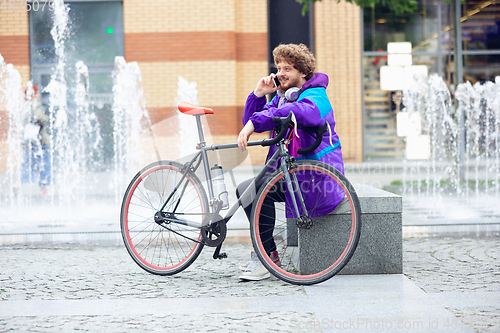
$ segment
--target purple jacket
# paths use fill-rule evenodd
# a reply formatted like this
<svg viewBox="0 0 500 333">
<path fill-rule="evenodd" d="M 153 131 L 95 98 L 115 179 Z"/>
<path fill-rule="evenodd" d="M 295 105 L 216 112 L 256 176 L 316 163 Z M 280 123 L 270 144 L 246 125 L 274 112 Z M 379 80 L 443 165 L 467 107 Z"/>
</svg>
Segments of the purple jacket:
<svg viewBox="0 0 500 333">
<path fill-rule="evenodd" d="M 304 155 L 297 154 L 297 150 L 303 147 L 307 148 L 315 142 L 315 134 L 299 129 L 298 133 L 301 138 L 294 137 L 289 147 L 290 154 L 298 160 L 304 159 L 321 161 L 334 167 L 344 174 L 344 167 L 339 139 L 334 129 L 335 123 L 333 110 L 326 94 L 326 88 L 329 82 L 328 76 L 322 73 L 317 73 L 301 87 L 299 98 L 294 102 L 287 101 L 285 97 L 275 96 L 272 101 L 266 104 L 266 97 L 256 97 L 253 92 L 248 96 L 242 121 L 244 125 L 251 120 L 255 128 L 255 132 L 259 133 L 273 129 L 276 125 L 271 119 L 276 116 L 283 117 L 288 116 L 289 112 L 293 111 L 299 125 L 310 127 L 319 127 L 324 125 L 325 121 L 329 123 L 332 133 L 331 139 L 333 147 L 330 143 L 330 133 L 324 133 L 322 142 L 318 148 L 310 154 Z M 343 192 L 338 195 L 316 191 L 310 191 L 304 194 L 306 206 L 311 216 L 320 216 L 331 212 L 343 198 Z M 293 206 L 287 197 L 287 217 L 294 217 Z M 276 151 L 277 146 L 270 146 L 269 157 Z M 301 182 L 310 176 L 297 174 L 298 178 Z M 322 197 L 322 204 L 317 206 L 318 196 Z"/>
</svg>

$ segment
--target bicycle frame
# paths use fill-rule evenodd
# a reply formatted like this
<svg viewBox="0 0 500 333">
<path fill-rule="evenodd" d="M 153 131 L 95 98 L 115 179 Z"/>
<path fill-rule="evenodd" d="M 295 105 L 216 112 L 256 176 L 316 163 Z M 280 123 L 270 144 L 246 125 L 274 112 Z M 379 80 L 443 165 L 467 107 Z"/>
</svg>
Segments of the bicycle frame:
<svg viewBox="0 0 500 333">
<path fill-rule="evenodd" d="M 238 202 L 228 207 L 218 168 L 211 165 L 219 162 L 228 169 L 225 155 L 232 156 L 231 151 L 215 151 L 227 149 L 239 149 L 236 143 L 207 145 L 204 138 L 200 117 L 196 117 L 199 139 L 196 153 L 179 161 L 159 161 L 148 164 L 137 173 L 130 183 L 123 198 L 120 218 L 121 234 L 128 252 L 136 263 L 147 272 L 160 275 L 173 275 L 186 269 L 197 259 L 205 246 L 215 248 L 212 259 L 222 259 L 228 256 L 220 250 L 229 234 L 227 224 L 241 205 L 248 214 L 251 207 L 249 233 L 255 253 L 265 269 L 284 281 L 299 285 L 309 285 L 325 281 L 339 272 L 352 257 L 359 241 L 361 230 L 361 211 L 358 197 L 346 177 L 332 166 L 320 161 L 307 160 L 309 156 L 326 146 L 327 121 L 323 126 L 313 127 L 300 126 L 291 111 L 286 117 L 273 117 L 271 121 L 277 124 L 272 137 L 264 140 L 247 142 L 248 146 L 273 146 L 265 164 L 256 177 L 246 181 L 237 188 Z M 289 153 L 288 148 L 292 138 L 292 130 L 301 135 L 306 131 L 309 135 L 300 143 L 316 140 L 308 148 L 297 147 L 296 153 L 304 157 L 295 159 L 295 146 Z M 211 113 L 211 109 L 183 105 L 179 108 L 182 112 L 194 115 Z M 240 279 L 254 279 L 253 272 L 241 274 Z M 332 217 L 336 222 L 328 230 L 323 228 Z M 334 246 L 318 251 L 318 244 L 334 244 Z M 326 215 L 341 205 L 338 214 Z M 204 171 L 200 170 L 203 162 Z"/>
<path fill-rule="evenodd" d="M 284 173 L 288 191 L 291 193 L 297 193 L 299 203 L 304 213 L 302 215 L 307 216 L 304 200 L 298 186 L 298 182 L 295 174 L 290 175 L 286 164 L 289 156 L 283 139 L 277 144 L 278 148 L 276 151 L 266 163 L 263 168 L 254 179 L 250 186 L 245 190 L 235 204 L 229 208 L 229 210 L 223 220 L 227 223 L 238 209 L 246 198 L 250 196 L 255 184 L 260 182 L 281 156 L 281 161 L 280 166 Z M 218 200 L 213 190 L 211 173 L 208 158 L 207 151 L 211 150 L 213 151 L 218 150 L 238 148 L 238 144 L 234 143 L 213 145 L 207 146 L 205 141 L 201 122 L 200 115 L 195 115 L 198 129 L 198 134 L 200 142 L 197 147 L 200 151 L 189 162 L 185 164 L 183 174 L 172 192 L 166 200 L 159 212 L 162 212 L 170 200 L 178 190 L 195 161 L 201 156 L 207 182 L 209 198 L 210 215 L 215 216 L 219 214 L 221 208 L 214 205 Z M 200 224 L 169 216 L 164 216 L 160 218 L 166 222 L 171 222 L 198 228 L 205 226 L 205 223 Z M 256 140 L 247 142 L 247 146 L 253 146 L 262 145 L 267 140 Z M 292 202 L 297 216 L 301 216 L 296 198 L 292 195 Z M 175 215 L 175 210 L 171 214 Z"/>
</svg>

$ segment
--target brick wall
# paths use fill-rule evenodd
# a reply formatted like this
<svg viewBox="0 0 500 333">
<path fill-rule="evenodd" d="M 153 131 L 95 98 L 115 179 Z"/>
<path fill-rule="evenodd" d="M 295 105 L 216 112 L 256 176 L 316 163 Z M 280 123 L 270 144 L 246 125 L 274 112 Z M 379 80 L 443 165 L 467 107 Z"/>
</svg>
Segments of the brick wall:
<svg viewBox="0 0 500 333">
<path fill-rule="evenodd" d="M 171 1 L 167 7 L 159 0 L 144 2 L 137 0 L 124 0 L 125 56 L 128 61 L 137 61 L 141 67 L 148 107 L 154 121 L 159 121 L 175 112 L 178 76 L 197 83 L 199 105 L 212 107 L 216 114 L 206 117 L 215 142 L 233 142 L 242 125 L 241 118 L 246 97 L 253 90 L 258 79 L 267 74 L 267 0 L 193 0 Z M 318 62 L 318 70 L 330 75 L 329 98 L 334 108 L 337 123 L 336 129 L 341 139 L 344 161 L 362 161 L 361 51 L 359 7 L 343 2 L 323 1 L 315 5 L 315 51 Z M 265 157 L 265 150 L 256 147 L 252 153 L 254 162 L 262 163 Z"/>
<path fill-rule="evenodd" d="M 315 4 L 314 12 L 315 30 L 315 53 L 318 64 L 318 70 L 329 75 L 330 83 L 327 92 L 335 113 L 336 125 L 335 129 L 340 138 L 344 161 L 355 162 L 362 161 L 362 128 L 361 53 L 360 8 L 344 1 L 338 3 L 334 1 L 322 1 Z"/>
<path fill-rule="evenodd" d="M 14 68 L 18 70 L 21 76 L 22 80 L 24 86 L 30 78 L 29 53 L 29 32 L 28 13 L 22 8 L 18 9 L 19 3 L 15 10 L 0 10 L 0 53 L 4 59 L 5 63 L 9 64 L 13 64 Z M 5 111 L 5 107 L 0 104 L 0 172 L 5 172 L 8 153 L 8 146 L 5 140 L 8 129 L 8 116 Z"/>
<path fill-rule="evenodd" d="M 138 0 L 124 0 L 125 58 L 127 62 L 137 61 L 141 69 L 148 108 L 154 124 L 175 114 L 178 84 L 178 77 L 181 76 L 190 82 L 197 82 L 198 100 L 200 105 L 213 108 L 216 114 L 205 117 L 215 143 L 234 142 L 242 126 L 241 117 L 246 97 L 255 87 L 258 80 L 267 73 L 267 0 L 170 0 L 168 6 L 161 0 L 142 1 Z M 263 163 L 267 150 L 256 146 L 251 152 L 253 163 Z M 165 131 L 164 136 L 175 136 L 177 131 Z M 170 140 L 159 139 L 159 141 L 170 142 Z M 266 137 L 265 134 L 254 137 Z"/>
<path fill-rule="evenodd" d="M 19 10 L 13 10 L 15 11 L 3 10 L 0 11 L 0 53 L 6 63 L 11 63 L 20 73 L 24 84 L 30 79 L 29 58 L 29 33 L 28 12 L 23 9 Z"/>
<path fill-rule="evenodd" d="M 148 108 L 154 123 L 175 115 L 176 105 L 178 76 L 182 76 L 190 82 L 197 82 L 198 100 L 200 105 L 212 107 L 216 113 L 206 118 L 215 143 L 234 142 L 242 125 L 241 118 L 246 97 L 253 90 L 258 79 L 268 74 L 267 57 L 267 0 L 169 0 L 168 5 L 162 0 L 124 0 L 125 57 L 128 62 L 137 61 L 141 69 Z M 330 75 L 329 97 L 334 107 L 337 124 L 336 129 L 341 139 L 345 161 L 360 161 L 362 157 L 361 84 L 361 62 L 360 19 L 359 8 L 345 2 L 323 1 L 315 5 L 315 51 L 318 62 L 318 70 Z M 28 13 L 23 10 L 11 11 L 0 11 L 0 54 L 19 71 L 24 84 L 30 79 Z M 260 147 L 251 147 L 251 155 L 253 164 L 263 163 L 267 150 Z M 175 131 L 165 131 L 165 147 L 173 138 Z M 253 136 L 253 138 L 265 138 L 267 134 Z"/>
</svg>

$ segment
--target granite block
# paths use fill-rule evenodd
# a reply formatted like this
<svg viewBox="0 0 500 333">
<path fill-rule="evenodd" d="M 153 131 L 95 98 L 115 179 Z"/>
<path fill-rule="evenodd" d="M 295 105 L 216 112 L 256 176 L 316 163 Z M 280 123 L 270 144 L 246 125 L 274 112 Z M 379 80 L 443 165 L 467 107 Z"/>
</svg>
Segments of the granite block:
<svg viewBox="0 0 500 333">
<path fill-rule="evenodd" d="M 402 197 L 367 185 L 355 184 L 354 187 L 360 201 L 362 226 L 360 239 L 355 253 L 348 263 L 339 274 L 402 274 Z M 344 249 L 340 244 L 346 245 L 351 218 L 347 200 L 345 200 L 331 213 L 314 219 L 314 226 L 310 229 L 299 229 L 299 238 L 295 240 L 299 248 L 299 263 L 300 271 L 305 274 L 323 269 L 337 259 Z M 293 222 L 290 218 L 289 225 L 293 228 Z"/>
</svg>

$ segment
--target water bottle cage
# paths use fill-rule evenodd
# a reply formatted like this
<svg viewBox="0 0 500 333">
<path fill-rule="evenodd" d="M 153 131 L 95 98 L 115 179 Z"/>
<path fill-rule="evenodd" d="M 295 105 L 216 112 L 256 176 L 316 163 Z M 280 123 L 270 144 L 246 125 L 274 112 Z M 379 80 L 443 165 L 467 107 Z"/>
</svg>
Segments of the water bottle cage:
<svg viewBox="0 0 500 333">
<path fill-rule="evenodd" d="M 223 209 L 224 204 L 224 200 L 220 199 L 223 194 L 228 194 L 227 190 L 222 192 L 215 195 L 217 195 L 217 198 L 213 198 L 210 203 L 210 204 L 214 209 L 215 212 L 220 212 L 221 210 L 228 209 L 228 207 L 224 208 Z"/>
<path fill-rule="evenodd" d="M 217 199 L 222 202 L 224 201 L 221 199 L 221 197 L 224 193 L 225 194 L 229 195 L 228 191 L 224 191 L 218 194 L 218 198 Z"/>
</svg>

